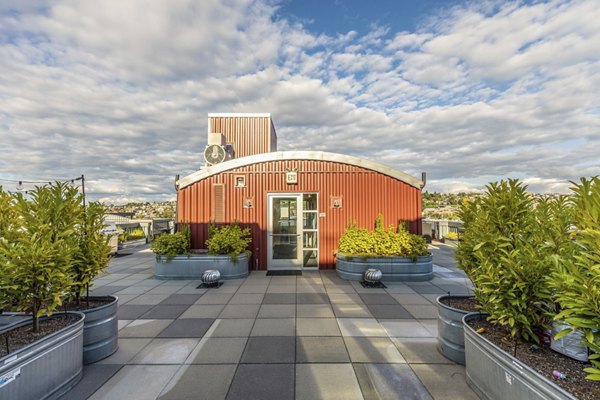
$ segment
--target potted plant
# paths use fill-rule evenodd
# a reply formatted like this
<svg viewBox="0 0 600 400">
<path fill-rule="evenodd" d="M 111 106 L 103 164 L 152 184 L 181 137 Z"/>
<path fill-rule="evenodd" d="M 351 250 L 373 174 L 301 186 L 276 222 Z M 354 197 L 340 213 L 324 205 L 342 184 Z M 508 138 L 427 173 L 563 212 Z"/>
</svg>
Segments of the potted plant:
<svg viewBox="0 0 600 400">
<path fill-rule="evenodd" d="M 242 228 L 236 223 L 219 226 L 209 224 L 209 238 L 206 242 L 207 249 L 201 250 L 190 250 L 190 227 L 186 224 L 180 225 L 180 231 L 173 234 L 164 234 L 155 239 L 151 246 L 152 251 L 156 252 L 155 276 L 160 279 L 198 279 L 206 269 L 218 269 L 223 279 L 236 279 L 248 276 L 249 270 L 249 261 L 250 253 L 247 249 L 251 241 L 249 228 Z"/>
<path fill-rule="evenodd" d="M 85 207 L 82 214 L 82 218 L 77 227 L 77 251 L 70 272 L 73 282 L 65 303 L 65 308 L 83 312 L 86 316 L 84 327 L 84 344 L 83 356 L 84 364 L 89 364 L 108 357 L 118 349 L 118 321 L 117 317 L 118 305 L 118 298 L 114 296 L 89 296 L 89 288 L 94 278 L 105 271 L 110 261 L 111 255 L 111 248 L 108 243 L 110 238 L 102 233 L 104 226 L 105 212 L 103 206 L 97 202 L 92 202 Z"/>
<path fill-rule="evenodd" d="M 407 229 L 401 225 L 397 228 L 391 225 L 386 229 L 383 225 L 383 217 L 380 213 L 376 220 L 374 231 L 363 228 L 358 228 L 354 223 L 350 224 L 340 239 L 338 249 L 336 253 L 336 269 L 337 275 L 344 279 L 359 281 L 363 279 L 364 271 L 369 268 L 381 269 L 383 281 L 424 281 L 431 280 L 433 276 L 432 256 L 427 250 L 427 243 L 423 237 L 409 233 Z"/>
<path fill-rule="evenodd" d="M 473 254 L 478 263 L 472 274 L 476 295 L 483 313 L 468 314 L 463 319 L 467 381 L 481 397 L 499 399 L 527 398 L 532 399 L 572 399 L 588 392 L 598 394 L 597 388 L 582 386 L 580 381 L 573 385 L 571 375 L 567 380 L 561 370 L 571 360 L 550 350 L 540 339 L 548 329 L 554 315 L 552 306 L 555 294 L 549 282 L 555 267 L 552 261 L 556 254 L 562 254 L 569 241 L 566 226 L 569 213 L 568 199 L 561 197 L 548 200 L 538 200 L 526 192 L 526 186 L 515 179 L 489 184 L 480 204 L 481 210 L 477 217 L 487 229 L 480 232 L 479 242 L 473 248 Z"/>
<path fill-rule="evenodd" d="M 81 212 L 77 190 L 63 183 L 56 183 L 48 187 L 37 187 L 26 197 L 21 193 L 0 195 L 0 208 L 13 210 L 0 216 L 0 261 L 3 267 L 0 276 L 0 285 L 2 294 L 0 308 L 8 308 L 13 311 L 23 311 L 31 316 L 31 321 L 19 322 L 6 326 L 0 333 L 2 352 L 0 356 L 0 398 L 37 399 L 56 398 L 76 384 L 82 376 L 82 332 L 84 315 L 76 312 L 52 314 L 61 305 L 61 294 L 70 289 L 72 278 L 69 272 L 77 250 L 75 231 Z"/>
</svg>

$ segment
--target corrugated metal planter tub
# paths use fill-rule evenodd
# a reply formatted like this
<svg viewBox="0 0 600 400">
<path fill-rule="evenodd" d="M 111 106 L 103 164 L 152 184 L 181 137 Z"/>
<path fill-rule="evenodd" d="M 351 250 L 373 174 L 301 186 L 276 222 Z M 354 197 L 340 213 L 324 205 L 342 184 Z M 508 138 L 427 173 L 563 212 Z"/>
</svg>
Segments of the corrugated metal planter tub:
<svg viewBox="0 0 600 400">
<path fill-rule="evenodd" d="M 438 307 L 438 350 L 447 358 L 455 362 L 464 365 L 465 363 L 464 334 L 462 318 L 470 312 L 468 311 L 453 308 L 442 303 L 441 300 L 448 298 L 472 298 L 472 296 L 465 296 L 443 295 L 436 299 Z"/>
<path fill-rule="evenodd" d="M 362 281 L 365 270 L 369 268 L 375 268 L 381 270 L 382 274 L 382 281 L 427 281 L 433 279 L 433 264 L 431 255 L 416 257 L 416 259 L 409 257 L 373 257 L 367 258 L 346 256 L 338 253 L 336 256 L 336 267 L 337 275 L 344 279 L 358 281 Z"/>
<path fill-rule="evenodd" d="M 86 315 L 84 326 L 83 345 L 83 360 L 84 364 L 94 363 L 111 355 L 118 350 L 118 320 L 117 316 L 118 308 L 118 298 L 115 296 L 107 296 L 105 297 L 90 297 L 90 300 L 108 300 L 111 302 L 104 305 L 90 309 L 81 311 Z"/>
<path fill-rule="evenodd" d="M 231 261 L 230 256 L 226 255 L 209 255 L 207 254 L 187 256 L 176 256 L 168 262 L 163 258 L 155 263 L 155 276 L 160 279 L 200 279 L 203 272 L 209 269 L 213 269 L 218 270 L 221 274 L 221 279 L 237 279 L 247 277 L 249 272 L 248 265 L 249 260 L 247 254 L 243 253 L 237 256 L 236 262 Z"/>
<path fill-rule="evenodd" d="M 554 383 L 541 375 L 528 366 L 501 349 L 481 335 L 477 334 L 473 328 L 469 326 L 468 321 L 487 317 L 487 314 L 469 313 L 463 319 L 465 339 L 466 372 L 467 382 L 471 387 L 482 399 L 507 400 L 521 399 L 540 400 L 551 400 L 566 399 L 575 400 L 576 398 Z"/>
<path fill-rule="evenodd" d="M 83 313 L 77 312 L 68 312 L 80 316 L 80 320 L 19 350 L 0 358 L 0 399 L 39 400 L 57 399 L 80 381 L 82 374 L 83 327 L 85 317 Z M 0 333 L 25 325 L 31 324 L 31 320 L 15 323 L 1 330 Z"/>
</svg>

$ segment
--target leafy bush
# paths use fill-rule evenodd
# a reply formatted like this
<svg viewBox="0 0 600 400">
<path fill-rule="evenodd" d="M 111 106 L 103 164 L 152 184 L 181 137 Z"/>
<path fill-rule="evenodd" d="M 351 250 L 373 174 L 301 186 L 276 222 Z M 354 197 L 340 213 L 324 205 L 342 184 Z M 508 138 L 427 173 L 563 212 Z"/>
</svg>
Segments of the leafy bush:
<svg viewBox="0 0 600 400">
<path fill-rule="evenodd" d="M 146 238 L 146 235 L 143 229 L 138 227 L 139 228 L 131 228 L 125 229 L 123 233 L 119 235 L 119 241 L 122 242 L 132 241 L 135 240 L 142 239 Z"/>
<path fill-rule="evenodd" d="M 80 222 L 81 210 L 81 198 L 76 188 L 58 182 L 48 187 L 36 187 L 29 195 L 29 200 L 20 193 L 0 196 L 0 207 L 10 207 L 13 211 L 12 216 L 2 218 L 3 233 L 0 242 L 0 260 L 2 264 L 2 272 L 0 276 L 0 285 L 3 293 L 1 297 L 3 302 L 9 301 L 13 310 L 31 312 L 33 316 L 33 332 L 39 332 L 39 317 L 46 313 L 50 315 L 62 302 L 61 296 L 71 288 L 73 279 L 70 271 L 78 249 L 76 227 Z"/>
<path fill-rule="evenodd" d="M 551 301 L 551 293 L 548 286 L 547 277 L 552 270 L 550 258 L 555 248 L 548 240 L 549 229 L 542 228 L 542 220 L 548 217 L 559 208 L 549 203 L 536 208 L 536 204 L 526 191 L 526 186 L 517 180 L 509 179 L 487 185 L 485 195 L 476 201 L 462 205 L 460 212 L 464 222 L 463 241 L 459 243 L 457 254 L 458 267 L 465 271 L 475 286 L 474 292 L 484 311 L 490 314 L 488 319 L 492 322 L 509 327 L 512 337 L 538 342 L 537 330 L 546 329 L 547 321 L 553 316 L 549 305 Z"/>
<path fill-rule="evenodd" d="M 583 370 L 588 373 L 588 379 L 595 380 L 600 380 L 600 178 L 596 177 L 589 180 L 582 178 L 580 183 L 575 185 L 572 189 L 575 194 L 573 200 L 576 212 L 572 214 L 575 227 L 571 232 L 573 239 L 573 247 L 567 248 L 555 257 L 557 269 L 552 276 L 551 282 L 555 290 L 555 297 L 563 310 L 554 319 L 565 321 L 572 325 L 572 330 L 578 329 L 582 331 L 585 339 L 583 344 L 589 347 L 594 353 L 589 357 L 594 366 Z M 557 339 L 572 331 L 568 329 L 558 333 Z"/>
<path fill-rule="evenodd" d="M 78 224 L 77 229 L 77 240 L 78 248 L 71 271 L 74 282 L 71 292 L 77 304 L 79 305 L 81 296 L 89 289 L 93 279 L 107 268 L 111 257 L 111 248 L 108 243 L 110 238 L 100 232 L 104 226 L 105 211 L 103 205 L 97 202 L 93 202 L 86 207 L 83 222 Z"/>
<path fill-rule="evenodd" d="M 445 236 L 446 239 L 451 240 L 458 240 L 458 233 L 453 231 L 449 231 Z"/>
<path fill-rule="evenodd" d="M 250 228 L 242 228 L 236 223 L 225 225 L 218 227 L 211 223 L 209 226 L 209 238 L 206 242 L 209 254 L 225 255 L 229 255 L 232 262 L 237 262 L 237 256 L 246 251 L 248 255 L 252 254 L 247 249 L 251 242 L 250 232 Z"/>
<path fill-rule="evenodd" d="M 180 231 L 172 234 L 163 234 L 154 239 L 151 245 L 151 249 L 156 255 L 157 261 L 160 261 L 161 257 L 164 256 L 168 262 L 174 257 L 178 255 L 189 255 L 191 243 L 189 226 L 183 225 Z"/>
<path fill-rule="evenodd" d="M 348 256 L 368 257 L 389 256 L 401 256 L 414 257 L 427 255 L 427 243 L 423 237 L 409 233 L 406 228 L 401 226 L 397 229 L 391 224 L 387 229 L 383 227 L 383 218 L 380 214 L 376 221 L 374 231 L 369 231 L 368 229 L 356 227 L 353 222 L 349 225 L 339 241 L 338 252 Z"/>
</svg>

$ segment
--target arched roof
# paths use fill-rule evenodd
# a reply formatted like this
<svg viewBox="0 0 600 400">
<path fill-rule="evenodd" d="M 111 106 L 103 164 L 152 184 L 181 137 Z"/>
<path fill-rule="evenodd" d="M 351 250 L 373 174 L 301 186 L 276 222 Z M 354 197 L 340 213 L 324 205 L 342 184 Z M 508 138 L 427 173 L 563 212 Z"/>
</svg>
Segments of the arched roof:
<svg viewBox="0 0 600 400">
<path fill-rule="evenodd" d="M 406 173 L 380 163 L 357 157 L 334 153 L 317 151 L 284 151 L 282 152 L 273 152 L 254 155 L 235 159 L 201 169 L 185 177 L 179 179 L 177 182 L 178 188 L 183 188 L 214 175 L 253 164 L 272 161 L 289 160 L 303 160 L 326 161 L 356 166 L 375 171 L 402 181 L 417 188 L 424 186 L 422 181 Z"/>
</svg>

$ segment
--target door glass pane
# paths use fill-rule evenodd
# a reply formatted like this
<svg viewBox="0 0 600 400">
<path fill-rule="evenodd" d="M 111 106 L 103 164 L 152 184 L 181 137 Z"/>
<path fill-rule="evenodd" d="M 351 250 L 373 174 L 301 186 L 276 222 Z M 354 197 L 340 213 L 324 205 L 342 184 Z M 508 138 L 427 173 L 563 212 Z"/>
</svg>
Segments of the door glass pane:
<svg viewBox="0 0 600 400">
<path fill-rule="evenodd" d="M 303 228 L 306 229 L 317 229 L 317 215 L 319 215 L 315 212 L 304 212 L 303 219 Z"/>
<path fill-rule="evenodd" d="M 311 194 L 304 194 L 303 197 L 303 208 L 305 211 L 308 210 L 317 210 L 317 195 L 318 194 L 315 193 Z"/>
<path fill-rule="evenodd" d="M 303 256 L 303 266 L 308 267 L 317 267 L 318 265 L 317 251 L 315 250 L 305 250 Z"/>
<path fill-rule="evenodd" d="M 317 232 L 304 232 L 303 237 L 303 244 L 304 248 L 316 248 L 317 246 Z"/>
<path fill-rule="evenodd" d="M 296 235 L 281 235 L 275 236 L 274 234 L 273 239 L 273 259 L 297 259 L 298 252 L 298 248 L 297 239 Z"/>
<path fill-rule="evenodd" d="M 272 249 L 273 259 L 285 259 L 294 260 L 298 258 L 298 239 L 297 235 L 298 231 L 297 220 L 297 198 L 273 198 L 273 208 L 272 213 L 273 217 L 272 224 L 273 231 L 272 242 Z"/>
</svg>

